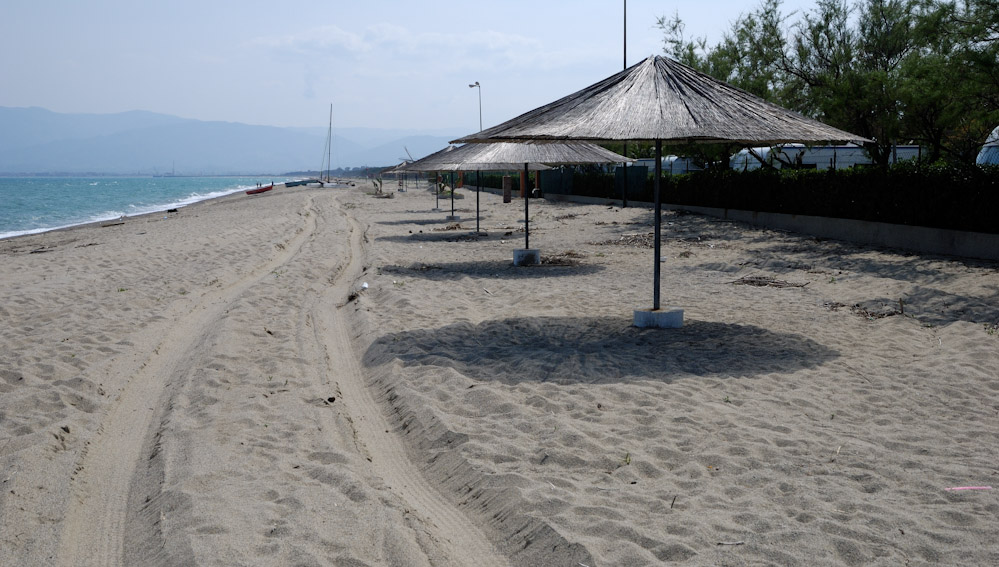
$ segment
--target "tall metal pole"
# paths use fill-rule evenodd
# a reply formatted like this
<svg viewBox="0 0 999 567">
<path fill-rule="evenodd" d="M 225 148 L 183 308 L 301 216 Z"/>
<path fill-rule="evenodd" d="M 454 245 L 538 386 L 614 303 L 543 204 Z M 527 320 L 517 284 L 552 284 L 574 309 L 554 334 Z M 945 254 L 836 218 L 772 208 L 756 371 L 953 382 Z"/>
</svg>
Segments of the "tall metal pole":
<svg viewBox="0 0 999 567">
<path fill-rule="evenodd" d="M 661 160 L 662 156 L 662 140 L 655 140 L 654 191 L 655 212 L 654 217 L 654 278 L 653 301 L 653 310 L 656 311 L 660 309 L 660 277 L 661 237 L 661 202 L 660 181 L 662 170 Z"/>
<path fill-rule="evenodd" d="M 623 24 L 623 69 L 627 69 L 627 1 L 623 0 L 624 5 Z M 623 173 L 624 180 L 622 192 L 622 208 L 627 208 L 627 197 L 629 180 L 628 175 L 627 162 L 624 162 L 623 167 L 624 175 Z M 625 141 L 623 145 L 623 153 L 627 158 L 627 141 Z"/>
<path fill-rule="evenodd" d="M 454 170 L 451 170 L 450 176 L 451 204 L 451 217 L 455 216 L 455 212 L 454 195 L 455 191 L 454 176 Z"/>
</svg>

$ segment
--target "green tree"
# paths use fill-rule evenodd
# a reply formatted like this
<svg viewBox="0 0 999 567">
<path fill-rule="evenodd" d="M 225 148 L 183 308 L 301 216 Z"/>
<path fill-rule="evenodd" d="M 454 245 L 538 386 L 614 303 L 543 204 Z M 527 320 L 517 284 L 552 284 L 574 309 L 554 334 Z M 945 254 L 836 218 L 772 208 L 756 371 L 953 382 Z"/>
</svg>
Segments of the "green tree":
<svg viewBox="0 0 999 567">
<path fill-rule="evenodd" d="M 876 164 L 889 165 L 894 144 L 916 142 L 924 146 L 931 160 L 972 161 L 985 136 L 999 121 L 999 0 L 831 0 L 817 0 L 815 7 L 797 16 L 781 14 L 781 0 L 763 0 L 755 10 L 739 16 L 717 46 L 708 46 L 705 38 L 687 38 L 679 14 L 656 21 L 664 35 L 664 52 L 677 60 L 773 102 L 875 141 L 866 147 Z"/>
</svg>

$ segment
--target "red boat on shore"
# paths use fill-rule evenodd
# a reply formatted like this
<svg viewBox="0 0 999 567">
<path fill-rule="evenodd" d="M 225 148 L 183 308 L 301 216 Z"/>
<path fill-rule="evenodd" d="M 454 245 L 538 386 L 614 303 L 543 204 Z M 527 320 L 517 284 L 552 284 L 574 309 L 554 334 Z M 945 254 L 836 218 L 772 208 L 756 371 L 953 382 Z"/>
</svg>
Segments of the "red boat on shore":
<svg viewBox="0 0 999 567">
<path fill-rule="evenodd" d="M 255 189 L 249 190 L 246 191 L 246 194 L 250 195 L 263 193 L 271 190 L 274 188 L 273 184 L 267 186 L 259 187 Z"/>
</svg>

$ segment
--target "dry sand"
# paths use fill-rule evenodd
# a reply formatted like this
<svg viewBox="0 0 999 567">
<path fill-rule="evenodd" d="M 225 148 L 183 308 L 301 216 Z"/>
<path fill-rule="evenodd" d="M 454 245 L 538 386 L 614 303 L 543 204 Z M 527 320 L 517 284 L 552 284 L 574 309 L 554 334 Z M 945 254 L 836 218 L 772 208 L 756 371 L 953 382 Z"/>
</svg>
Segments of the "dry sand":
<svg viewBox="0 0 999 567">
<path fill-rule="evenodd" d="M 461 226 L 449 228 L 432 195 L 420 189 L 375 199 L 360 186 L 350 189 L 283 188 L 258 196 L 237 195 L 163 214 L 0 241 L 0 566 L 25 565 L 441 565 L 999 565 L 999 265 L 861 247 L 676 213 L 665 214 L 663 284 L 664 302 L 686 309 L 686 325 L 676 331 L 631 328 L 632 309 L 651 306 L 650 210 L 532 201 L 532 245 L 541 249 L 546 266 L 512 268 L 512 250 L 522 246 L 522 204 L 482 194 L 484 237 L 474 237 L 474 194 L 458 201 Z"/>
</svg>

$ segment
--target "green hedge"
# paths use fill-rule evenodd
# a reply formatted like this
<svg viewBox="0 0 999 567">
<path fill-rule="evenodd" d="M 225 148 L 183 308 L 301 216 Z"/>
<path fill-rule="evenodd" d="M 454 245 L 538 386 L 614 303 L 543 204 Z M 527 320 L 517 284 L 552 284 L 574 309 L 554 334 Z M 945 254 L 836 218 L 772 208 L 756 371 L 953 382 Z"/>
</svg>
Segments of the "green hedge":
<svg viewBox="0 0 999 567">
<path fill-rule="evenodd" d="M 999 233 L 999 166 L 963 166 L 904 163 L 887 170 L 866 168 L 832 171 L 763 169 L 754 171 L 708 170 L 685 175 L 664 176 L 661 186 L 663 203 L 851 219 L 980 232 Z M 612 174 L 576 173 L 571 182 L 571 194 L 620 199 Z M 630 200 L 653 202 L 653 181 L 650 174 L 644 189 L 628 191 Z"/>
</svg>

